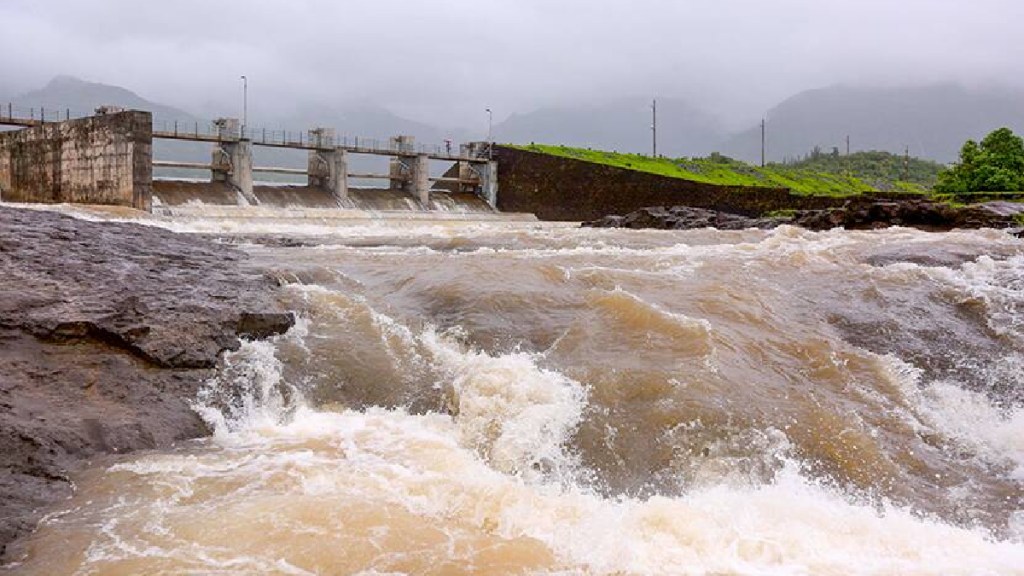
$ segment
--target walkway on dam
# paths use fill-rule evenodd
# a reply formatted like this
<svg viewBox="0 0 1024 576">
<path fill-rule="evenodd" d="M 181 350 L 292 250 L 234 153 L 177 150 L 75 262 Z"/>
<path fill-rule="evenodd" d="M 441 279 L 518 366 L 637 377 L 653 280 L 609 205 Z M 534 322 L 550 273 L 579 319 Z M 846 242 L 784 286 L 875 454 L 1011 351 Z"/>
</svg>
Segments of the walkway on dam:
<svg viewBox="0 0 1024 576">
<path fill-rule="evenodd" d="M 249 142 L 254 145 L 309 151 L 320 150 L 342 150 L 350 153 L 389 156 L 416 157 L 424 154 L 431 160 L 478 163 L 487 162 L 487 158 L 468 153 L 464 148 L 454 149 L 449 145 L 412 145 L 396 144 L 394 139 L 383 142 L 379 139 L 336 137 L 333 129 L 315 128 L 305 131 L 271 130 L 215 120 L 210 122 L 190 121 L 162 121 L 153 123 L 153 138 L 226 144 L 242 142 Z M 29 127 L 87 117 L 94 114 L 72 114 L 70 109 L 21 108 L 8 104 L 0 107 L 0 125 L 20 127 Z"/>
</svg>

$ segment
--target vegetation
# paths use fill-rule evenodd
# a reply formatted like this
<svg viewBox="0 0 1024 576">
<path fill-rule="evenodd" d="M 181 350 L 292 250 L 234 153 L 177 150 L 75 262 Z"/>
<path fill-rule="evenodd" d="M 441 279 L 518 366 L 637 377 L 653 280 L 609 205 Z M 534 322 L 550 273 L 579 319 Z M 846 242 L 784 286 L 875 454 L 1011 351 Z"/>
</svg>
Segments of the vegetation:
<svg viewBox="0 0 1024 576">
<path fill-rule="evenodd" d="M 810 154 L 797 160 L 785 162 L 784 166 L 819 172 L 848 174 L 872 185 L 876 188 L 884 190 L 896 182 L 906 182 L 930 188 L 936 184 L 939 174 L 944 168 L 943 164 L 923 159 L 904 156 L 883 151 L 869 151 L 857 152 L 847 155 L 840 155 L 837 148 L 830 153 L 823 152 L 816 147 Z"/>
<path fill-rule="evenodd" d="M 810 170 L 802 167 L 774 164 L 764 167 L 757 167 L 714 153 L 705 158 L 654 158 L 642 155 L 602 151 L 561 146 L 532 144 L 527 146 L 516 146 L 521 149 L 661 175 L 711 184 L 730 186 L 753 186 L 787 188 L 795 194 L 806 195 L 848 196 L 881 190 L 902 193 L 927 193 L 926 187 L 919 183 L 889 182 L 883 187 L 847 173 Z"/>
<path fill-rule="evenodd" d="M 939 192 L 952 194 L 958 197 L 966 197 L 980 193 L 1005 192 L 1024 192 L 1024 141 L 1007 128 L 1001 128 L 991 133 L 979 143 L 969 139 L 961 149 L 959 163 L 939 174 L 939 181 L 935 188 Z"/>
</svg>

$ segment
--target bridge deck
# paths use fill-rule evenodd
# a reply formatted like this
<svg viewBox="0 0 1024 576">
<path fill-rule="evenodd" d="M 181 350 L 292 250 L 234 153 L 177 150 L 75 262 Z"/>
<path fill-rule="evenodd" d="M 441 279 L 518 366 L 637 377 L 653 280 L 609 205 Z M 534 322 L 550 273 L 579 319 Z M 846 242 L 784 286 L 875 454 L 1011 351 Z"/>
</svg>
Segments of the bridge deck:
<svg viewBox="0 0 1024 576">
<path fill-rule="evenodd" d="M 316 150 L 342 150 L 356 154 L 365 154 L 386 156 L 417 157 L 420 153 L 414 150 L 404 150 L 369 146 L 347 145 L 331 145 L 297 141 L 291 141 L 285 142 L 264 140 L 258 137 L 245 140 L 257 146 L 303 150 L 311 151 Z M 153 131 L 153 138 L 158 139 L 196 141 L 214 143 L 236 143 L 244 140 L 234 136 L 220 136 L 216 135 L 183 131 Z M 436 153 L 426 153 L 429 159 L 456 162 L 460 161 L 482 163 L 488 160 L 484 158 Z"/>
<path fill-rule="evenodd" d="M 421 154 L 415 150 L 405 150 L 386 147 L 351 145 L 324 144 L 307 141 L 275 141 L 262 138 L 258 136 L 244 140 L 258 146 L 303 150 L 343 150 L 350 153 L 413 158 Z M 233 143 L 243 141 L 240 137 L 233 135 L 227 136 L 184 129 L 182 130 L 153 130 L 152 135 L 154 139 L 193 141 L 212 143 Z M 432 160 L 455 162 L 483 163 L 489 160 L 485 158 L 435 152 L 425 155 Z M 32 118 L 9 117 L 0 113 L 0 125 L 14 126 L 23 128 L 36 127 L 49 122 Z"/>
</svg>

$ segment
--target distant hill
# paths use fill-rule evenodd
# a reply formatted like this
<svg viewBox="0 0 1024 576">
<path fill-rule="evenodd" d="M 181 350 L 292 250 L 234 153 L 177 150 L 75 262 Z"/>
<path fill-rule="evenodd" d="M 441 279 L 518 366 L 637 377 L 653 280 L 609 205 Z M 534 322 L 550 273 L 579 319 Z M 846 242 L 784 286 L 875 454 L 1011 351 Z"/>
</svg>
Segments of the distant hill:
<svg viewBox="0 0 1024 576">
<path fill-rule="evenodd" d="M 446 138 L 457 138 L 463 134 L 445 132 L 439 128 L 402 118 L 380 107 L 365 105 L 339 109 L 321 106 L 302 106 L 297 113 L 254 119 L 253 129 L 300 131 L 319 126 L 334 127 L 339 137 L 375 139 L 384 145 L 389 137 L 400 134 L 416 136 L 417 143 L 441 147 Z M 69 76 L 58 76 L 42 88 L 12 98 L 14 107 L 38 110 L 42 107 L 55 112 L 70 109 L 72 116 L 90 115 L 100 105 L 116 105 L 124 108 L 146 110 L 153 113 L 155 127 L 169 126 L 176 121 L 185 124 L 197 122 L 203 125 L 213 120 L 209 118 L 200 118 L 186 111 L 146 99 L 131 91 L 121 87 L 85 81 Z M 154 157 L 158 159 L 194 162 L 209 161 L 211 152 L 208 144 L 159 140 L 154 143 Z M 253 151 L 256 164 L 289 167 L 306 167 L 306 154 L 292 150 L 258 147 Z M 353 171 L 373 171 L 382 170 L 387 161 L 378 158 L 353 158 Z M 181 171 L 158 170 L 158 173 L 181 175 Z"/>
<path fill-rule="evenodd" d="M 934 186 L 944 166 L 939 163 L 914 157 L 906 158 L 902 155 L 881 151 L 873 151 L 855 152 L 849 155 L 832 152 L 826 152 L 816 149 L 801 159 L 785 162 L 784 167 L 815 172 L 850 175 L 881 189 L 885 189 L 887 183 L 905 181 L 928 187 Z"/>
<path fill-rule="evenodd" d="M 651 101 L 644 99 L 626 99 L 599 106 L 558 107 L 546 108 L 525 114 L 515 114 L 494 128 L 495 141 L 517 144 L 541 143 L 638 153 L 650 153 L 652 148 L 651 121 Z M 672 156 L 685 156 L 705 154 L 727 134 L 717 118 L 680 100 L 670 99 L 658 99 L 658 153 Z"/>
<path fill-rule="evenodd" d="M 769 111 L 767 125 L 769 161 L 778 161 L 799 156 L 816 147 L 828 151 L 835 147 L 845 152 L 845 138 L 850 135 L 852 150 L 884 150 L 901 154 L 908 145 L 912 155 L 947 163 L 955 160 L 964 141 L 970 138 L 979 139 L 997 127 L 1008 126 L 1017 131 L 1024 129 L 1024 91 L 1005 88 L 991 89 L 968 89 L 952 83 L 922 87 L 886 88 L 859 88 L 839 86 L 803 92 L 785 101 Z M 754 127 L 728 139 L 720 145 L 719 151 L 729 156 L 753 162 L 760 159 L 760 128 Z"/>
<path fill-rule="evenodd" d="M 131 91 L 120 87 L 85 81 L 69 76 L 57 76 L 42 88 L 14 97 L 12 101 L 14 106 L 26 109 L 33 108 L 38 111 L 41 107 L 62 112 L 69 109 L 72 116 L 91 115 L 97 107 L 104 105 L 114 105 L 131 109 L 147 110 L 153 113 L 155 122 L 179 120 L 185 122 L 197 120 L 194 116 L 180 109 L 154 102 L 143 98 Z"/>
</svg>

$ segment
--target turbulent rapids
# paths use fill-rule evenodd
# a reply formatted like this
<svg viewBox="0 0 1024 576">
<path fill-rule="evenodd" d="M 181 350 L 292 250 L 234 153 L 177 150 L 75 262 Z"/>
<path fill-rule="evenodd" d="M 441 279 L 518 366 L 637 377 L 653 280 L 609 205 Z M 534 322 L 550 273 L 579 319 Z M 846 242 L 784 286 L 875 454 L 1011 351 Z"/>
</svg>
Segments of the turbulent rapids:
<svg viewBox="0 0 1024 576">
<path fill-rule="evenodd" d="M 934 234 L 908 230 L 812 233 L 788 226 L 771 231 L 644 231 L 579 229 L 535 223 L 385 224 L 341 227 L 199 219 L 171 228 L 216 235 L 251 254 L 251 266 L 280 278 L 283 303 L 301 318 L 291 332 L 232 352 L 193 404 L 216 431 L 209 440 L 101 463 L 77 476 L 74 499 L 48 516 L 27 544 L 28 556 L 15 570 L 27 574 L 266 574 L 1024 574 L 1024 244 L 996 230 Z"/>
</svg>

